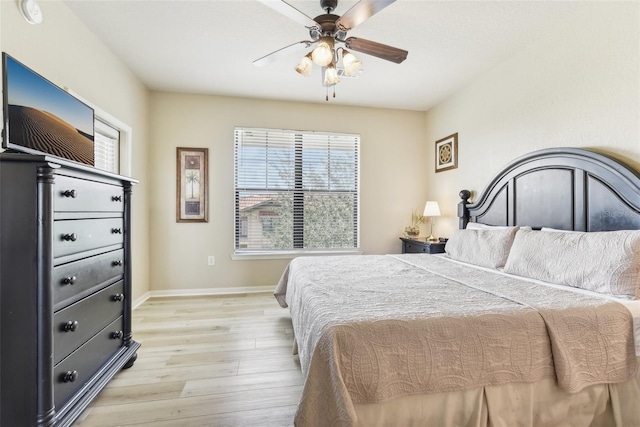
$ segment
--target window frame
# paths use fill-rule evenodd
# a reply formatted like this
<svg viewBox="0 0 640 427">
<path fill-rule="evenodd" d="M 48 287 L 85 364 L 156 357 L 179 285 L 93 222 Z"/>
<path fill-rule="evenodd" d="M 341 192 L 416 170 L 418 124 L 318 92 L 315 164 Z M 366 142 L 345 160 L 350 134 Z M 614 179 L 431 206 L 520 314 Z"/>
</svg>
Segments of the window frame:
<svg viewBox="0 0 640 427">
<path fill-rule="evenodd" d="M 233 184 L 234 204 L 234 251 L 231 257 L 234 260 L 257 259 L 274 259 L 291 258 L 301 255 L 312 255 L 361 254 L 360 243 L 360 166 L 361 153 L 360 134 L 355 134 L 311 131 L 241 127 L 234 128 L 234 179 Z M 354 247 L 344 248 L 305 248 L 302 240 L 304 232 L 294 233 L 301 239 L 294 239 L 292 248 L 282 249 L 256 249 L 248 250 L 239 245 L 240 230 L 239 226 L 241 219 L 239 215 L 239 195 L 244 189 L 238 187 L 238 159 L 239 138 L 238 133 L 244 131 L 274 132 L 294 134 L 295 146 L 294 159 L 296 172 L 295 177 L 295 190 L 290 191 L 294 196 L 294 204 L 293 211 L 303 212 L 304 196 L 314 192 L 303 188 L 301 171 L 303 159 L 302 137 L 299 135 L 305 135 L 317 137 L 330 136 L 337 136 L 354 138 L 355 150 L 355 190 L 347 191 L 328 190 L 327 193 L 342 194 L 354 194 L 354 210 L 353 214 L 354 228 Z M 294 214 L 294 230 L 304 222 L 304 215 Z M 263 191 L 277 191 L 266 186 Z"/>
<path fill-rule="evenodd" d="M 64 90 L 89 106 L 94 109 L 94 121 L 100 121 L 109 126 L 115 129 L 119 132 L 119 171 L 115 174 L 130 177 L 132 176 L 132 148 L 133 134 L 131 126 L 113 116 L 70 89 L 65 86 Z"/>
</svg>

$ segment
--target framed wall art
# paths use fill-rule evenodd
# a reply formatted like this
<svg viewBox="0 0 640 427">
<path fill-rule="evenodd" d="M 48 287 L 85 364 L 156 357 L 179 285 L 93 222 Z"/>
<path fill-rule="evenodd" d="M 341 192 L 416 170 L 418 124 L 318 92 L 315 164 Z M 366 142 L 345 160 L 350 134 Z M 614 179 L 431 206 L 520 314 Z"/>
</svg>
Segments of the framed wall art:
<svg viewBox="0 0 640 427">
<path fill-rule="evenodd" d="M 208 148 L 191 148 L 177 147 L 177 185 L 176 208 L 176 222 L 208 222 Z"/>
<path fill-rule="evenodd" d="M 435 171 L 440 172 L 457 168 L 458 146 L 458 134 L 456 133 L 439 140 L 435 144 Z"/>
</svg>

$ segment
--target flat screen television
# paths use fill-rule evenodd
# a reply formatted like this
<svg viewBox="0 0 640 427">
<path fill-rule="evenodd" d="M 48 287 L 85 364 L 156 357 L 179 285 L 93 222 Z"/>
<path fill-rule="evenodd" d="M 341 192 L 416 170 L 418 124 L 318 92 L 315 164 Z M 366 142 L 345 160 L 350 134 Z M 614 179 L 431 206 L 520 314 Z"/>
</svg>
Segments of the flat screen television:
<svg viewBox="0 0 640 427">
<path fill-rule="evenodd" d="M 2 148 L 34 154 L 47 154 L 94 166 L 94 110 L 86 104 L 3 52 L 3 118 Z"/>
</svg>

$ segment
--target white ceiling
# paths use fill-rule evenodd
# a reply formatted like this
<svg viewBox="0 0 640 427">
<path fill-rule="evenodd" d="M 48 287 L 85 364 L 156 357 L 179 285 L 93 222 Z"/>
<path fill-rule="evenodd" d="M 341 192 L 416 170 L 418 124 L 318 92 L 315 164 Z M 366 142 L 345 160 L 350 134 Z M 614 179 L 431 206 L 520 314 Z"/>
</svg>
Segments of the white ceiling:
<svg viewBox="0 0 640 427">
<path fill-rule="evenodd" d="M 296 73 L 294 67 L 306 51 L 301 51 L 262 68 L 251 65 L 254 60 L 283 47 L 309 38 L 308 31 L 301 25 L 254 0 L 128 0 L 65 0 L 72 11 L 152 90 L 182 92 L 325 103 L 325 92 L 320 79 L 320 70 L 316 65 L 311 77 L 306 78 Z M 566 13 L 575 13 L 580 7 L 580 2 L 568 1 L 447 1 L 399 0 L 349 32 L 349 36 L 364 38 L 408 50 L 408 58 L 400 65 L 355 52 L 363 64 L 363 74 L 357 79 L 344 79 L 336 87 L 336 98 L 329 103 L 426 111 L 485 71 L 506 60 L 561 24 Z M 312 18 L 323 13 L 318 0 L 287 0 L 292 5 Z M 341 15 L 357 2 L 352 0 L 341 0 L 334 14 Z"/>
</svg>

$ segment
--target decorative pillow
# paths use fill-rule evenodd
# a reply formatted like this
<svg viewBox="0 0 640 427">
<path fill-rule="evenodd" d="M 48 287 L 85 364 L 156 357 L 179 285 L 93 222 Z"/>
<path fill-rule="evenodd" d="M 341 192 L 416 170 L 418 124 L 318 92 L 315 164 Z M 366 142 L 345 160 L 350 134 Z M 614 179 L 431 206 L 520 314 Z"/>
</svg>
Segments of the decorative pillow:
<svg viewBox="0 0 640 427">
<path fill-rule="evenodd" d="M 466 227 L 467 230 L 488 230 L 509 229 L 514 227 L 508 226 L 496 226 L 473 222 L 468 222 L 467 226 Z M 519 229 L 522 229 L 531 230 L 533 229 L 529 226 L 520 226 Z"/>
<path fill-rule="evenodd" d="M 515 235 L 519 227 L 502 227 L 498 229 L 475 230 L 471 229 L 457 230 L 447 242 L 445 248 L 446 253 L 453 259 L 476 265 L 492 268 L 498 268 L 503 267 L 506 261 Z"/>
<path fill-rule="evenodd" d="M 640 283 L 640 230 L 628 231 L 593 232 L 541 232 L 520 230 L 516 235 L 504 269 L 505 272 L 550 282 L 626 298 L 637 298 Z"/>
</svg>

